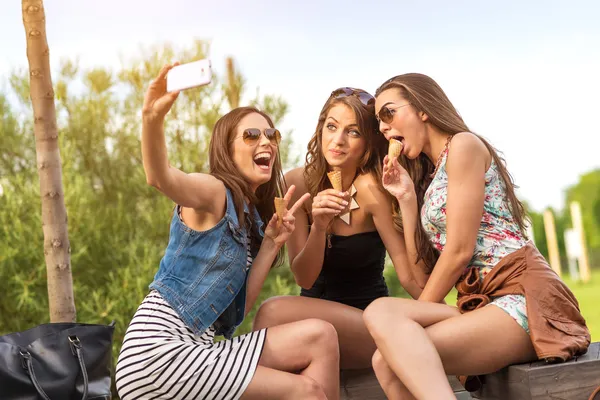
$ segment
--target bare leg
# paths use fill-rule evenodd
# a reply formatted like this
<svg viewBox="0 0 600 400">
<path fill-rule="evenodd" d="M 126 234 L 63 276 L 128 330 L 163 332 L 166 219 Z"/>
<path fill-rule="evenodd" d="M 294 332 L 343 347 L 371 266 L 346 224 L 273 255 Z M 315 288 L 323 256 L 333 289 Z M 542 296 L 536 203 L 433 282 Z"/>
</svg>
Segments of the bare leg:
<svg viewBox="0 0 600 400">
<path fill-rule="evenodd" d="M 337 340 L 337 334 L 333 326 L 327 322 L 315 319 L 305 320 L 269 328 L 257 370 L 251 382 L 241 398 L 245 400 L 300 399 L 339 400 L 339 346 Z"/>
<path fill-rule="evenodd" d="M 415 400 L 415 398 L 402 383 L 398 378 L 394 372 L 389 366 L 379 351 L 377 350 L 373 356 L 372 364 L 377 378 L 388 399 L 391 400 Z"/>
<path fill-rule="evenodd" d="M 254 330 L 265 328 L 310 318 L 317 318 L 331 323 L 337 330 L 340 349 L 340 365 L 342 369 L 354 369 L 367 368 L 371 366 L 371 358 L 376 348 L 374 342 L 363 321 L 362 310 L 336 302 L 313 298 L 297 296 L 281 296 L 271 298 L 264 302 L 259 309 L 254 320 Z"/>
<path fill-rule="evenodd" d="M 462 315 L 453 307 L 439 304 L 402 299 L 377 299 L 365 312 L 364 316 L 366 324 L 386 362 L 396 375 L 417 399 L 455 399 L 445 373 L 472 375 L 490 373 L 510 364 L 534 360 L 536 356 L 528 334 L 507 314 L 496 306 L 490 306 Z"/>
</svg>

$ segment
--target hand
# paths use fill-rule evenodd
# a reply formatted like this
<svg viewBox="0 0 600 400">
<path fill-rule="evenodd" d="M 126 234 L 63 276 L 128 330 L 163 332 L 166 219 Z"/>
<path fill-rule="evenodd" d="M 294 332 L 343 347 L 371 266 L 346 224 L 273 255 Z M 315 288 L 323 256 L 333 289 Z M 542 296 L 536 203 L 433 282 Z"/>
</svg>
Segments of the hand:
<svg viewBox="0 0 600 400">
<path fill-rule="evenodd" d="M 392 165 L 388 168 L 388 156 L 385 156 L 383 163 L 383 168 L 382 183 L 385 189 L 391 194 L 400 202 L 409 198 L 412 196 L 416 196 L 413 182 L 405 168 L 400 165 L 397 159 L 392 160 Z"/>
<path fill-rule="evenodd" d="M 144 119 L 151 122 L 162 121 L 171 108 L 179 94 L 179 91 L 167 93 L 166 89 L 167 85 L 166 77 L 169 70 L 180 63 L 177 62 L 171 65 L 168 64 L 163 67 L 156 79 L 152 81 L 146 92 L 142 110 Z"/>
<path fill-rule="evenodd" d="M 340 192 L 333 189 L 327 189 L 320 192 L 314 197 L 312 207 L 313 227 L 325 231 L 335 216 L 338 215 L 347 208 L 348 204 L 349 194 L 346 192 Z"/>
<path fill-rule="evenodd" d="M 278 224 L 278 217 L 276 213 L 272 216 L 265 230 L 265 239 L 270 239 L 279 249 L 288 240 L 295 228 L 295 219 L 294 214 L 299 207 L 310 197 L 310 193 L 306 193 L 289 209 L 285 210 L 282 224 Z M 286 204 L 290 201 L 295 190 L 295 186 L 291 185 L 284 197 Z"/>
</svg>

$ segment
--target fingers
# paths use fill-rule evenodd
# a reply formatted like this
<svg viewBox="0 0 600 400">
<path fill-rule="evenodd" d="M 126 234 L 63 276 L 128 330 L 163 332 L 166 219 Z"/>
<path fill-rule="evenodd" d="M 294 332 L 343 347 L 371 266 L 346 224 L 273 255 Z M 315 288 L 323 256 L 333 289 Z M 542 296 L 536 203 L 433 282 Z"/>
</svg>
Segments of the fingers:
<svg viewBox="0 0 600 400">
<path fill-rule="evenodd" d="M 168 72 L 173 66 L 174 65 L 166 64 L 161 69 L 156 79 L 156 81 L 164 80 L 166 77 Z"/>
<path fill-rule="evenodd" d="M 177 98 L 180 92 L 179 90 L 177 91 L 171 92 L 166 95 L 167 96 L 170 103 L 174 103 Z"/>
<path fill-rule="evenodd" d="M 330 209 L 334 210 L 339 211 L 345 210 L 346 206 L 338 203 L 337 202 L 325 199 L 326 200 L 321 200 L 316 202 L 313 206 L 313 209 Z"/>
<path fill-rule="evenodd" d="M 327 189 L 318 193 L 317 196 L 326 195 L 330 195 L 339 197 L 344 198 L 349 197 L 349 192 L 340 192 L 334 189 Z"/>
<path fill-rule="evenodd" d="M 334 216 L 338 215 L 342 211 L 328 208 L 317 208 L 319 209 L 314 209 L 312 213 L 313 217 L 314 218 L 318 216 L 325 215 L 330 215 Z"/>
<path fill-rule="evenodd" d="M 291 185 L 288 189 L 284 197 L 286 204 L 290 204 L 289 203 L 296 188 L 295 185 Z"/>
<path fill-rule="evenodd" d="M 310 198 L 310 194 L 309 193 L 305 193 L 289 210 L 289 215 L 293 215 L 297 210 L 304 202 Z M 290 190 L 294 189 L 295 191 L 295 187 L 293 184 L 290 188 Z M 288 192 L 289 194 L 289 189 Z"/>
<path fill-rule="evenodd" d="M 267 226 L 272 228 L 276 228 L 277 227 L 278 219 L 277 215 L 275 212 L 272 217 L 268 223 Z"/>
</svg>

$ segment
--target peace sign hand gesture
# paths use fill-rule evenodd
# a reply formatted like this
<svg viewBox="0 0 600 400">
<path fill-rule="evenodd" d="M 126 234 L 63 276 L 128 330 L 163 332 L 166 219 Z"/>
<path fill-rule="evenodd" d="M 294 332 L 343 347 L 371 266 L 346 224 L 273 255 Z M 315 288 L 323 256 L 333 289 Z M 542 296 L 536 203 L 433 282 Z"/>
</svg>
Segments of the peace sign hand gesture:
<svg viewBox="0 0 600 400">
<path fill-rule="evenodd" d="M 272 217 L 265 230 L 265 240 L 272 240 L 276 246 L 279 247 L 283 246 L 295 229 L 295 219 L 294 214 L 299 207 L 310 197 L 310 193 L 306 193 L 289 209 L 284 212 L 282 224 L 278 224 L 278 218 L 276 212 Z M 288 204 L 295 190 L 295 186 L 291 185 L 283 198 Z"/>
</svg>

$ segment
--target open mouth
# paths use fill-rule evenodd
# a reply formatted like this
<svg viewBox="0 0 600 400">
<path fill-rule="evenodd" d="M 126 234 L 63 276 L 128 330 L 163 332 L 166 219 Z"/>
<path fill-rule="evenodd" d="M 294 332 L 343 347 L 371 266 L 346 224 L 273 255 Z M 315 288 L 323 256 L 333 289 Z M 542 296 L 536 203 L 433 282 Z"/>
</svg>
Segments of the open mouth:
<svg viewBox="0 0 600 400">
<path fill-rule="evenodd" d="M 399 141 L 402 142 L 403 146 L 405 144 L 404 141 L 404 137 L 402 136 L 394 136 L 389 139 L 394 139 Z"/>
<path fill-rule="evenodd" d="M 390 141 L 391 140 L 393 139 L 398 141 L 401 142 L 402 146 L 401 155 L 404 151 L 405 144 L 404 137 L 402 136 L 396 135 L 398 136 L 394 136 L 390 137 Z"/>
<path fill-rule="evenodd" d="M 272 158 L 272 154 L 268 152 L 260 152 L 262 153 L 257 153 L 254 157 L 254 163 L 262 170 L 269 170 L 269 169 L 271 165 Z"/>
</svg>

